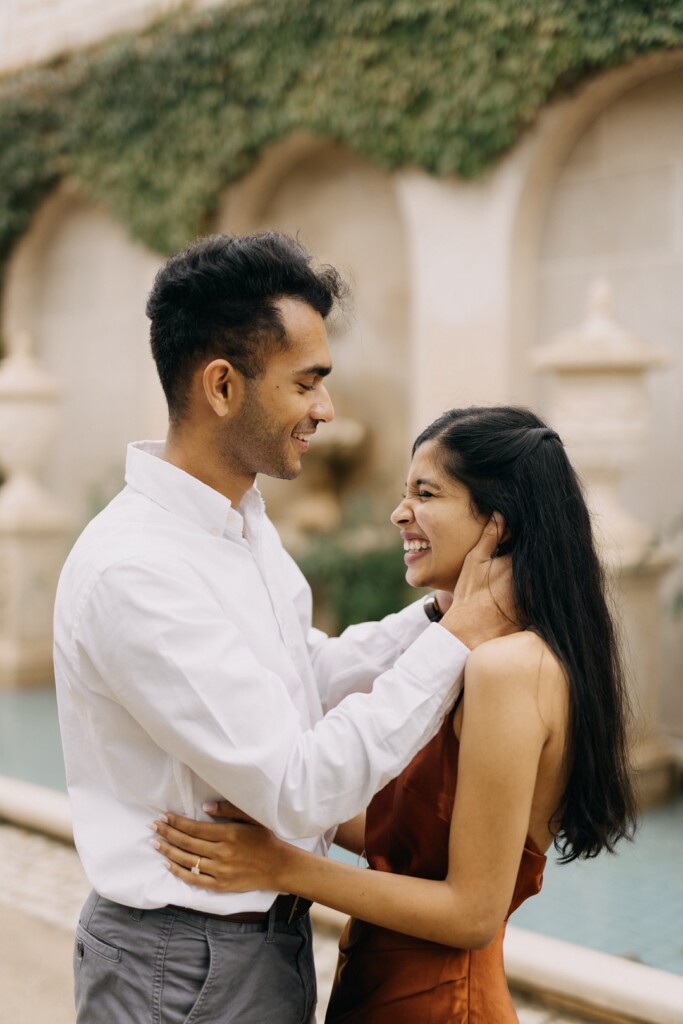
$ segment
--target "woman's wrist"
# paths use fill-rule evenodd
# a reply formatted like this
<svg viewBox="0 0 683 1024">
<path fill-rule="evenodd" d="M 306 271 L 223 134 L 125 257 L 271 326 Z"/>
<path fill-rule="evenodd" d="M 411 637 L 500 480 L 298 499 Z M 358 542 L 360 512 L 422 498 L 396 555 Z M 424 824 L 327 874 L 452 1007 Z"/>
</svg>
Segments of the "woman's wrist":
<svg viewBox="0 0 683 1024">
<path fill-rule="evenodd" d="M 300 867 L 300 862 L 306 852 L 286 841 L 280 841 L 277 860 L 270 875 L 269 886 L 280 892 L 293 892 L 297 874 L 297 867 Z"/>
<path fill-rule="evenodd" d="M 327 857 L 323 857 L 288 843 L 282 843 L 285 848 L 276 872 L 277 876 L 275 888 L 280 892 L 294 893 L 305 898 L 315 900 L 314 892 L 319 874 L 330 862 Z"/>
</svg>

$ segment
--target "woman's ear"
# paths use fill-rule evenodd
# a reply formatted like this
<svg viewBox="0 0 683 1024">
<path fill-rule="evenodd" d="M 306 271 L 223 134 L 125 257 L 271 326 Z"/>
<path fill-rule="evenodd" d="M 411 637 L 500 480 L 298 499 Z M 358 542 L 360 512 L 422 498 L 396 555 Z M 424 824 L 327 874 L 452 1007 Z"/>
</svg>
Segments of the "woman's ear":
<svg viewBox="0 0 683 1024">
<path fill-rule="evenodd" d="M 496 524 L 498 532 L 498 545 L 492 557 L 499 557 L 509 554 L 512 547 L 512 535 L 505 519 L 500 512 L 495 511 L 493 514 Z"/>
</svg>

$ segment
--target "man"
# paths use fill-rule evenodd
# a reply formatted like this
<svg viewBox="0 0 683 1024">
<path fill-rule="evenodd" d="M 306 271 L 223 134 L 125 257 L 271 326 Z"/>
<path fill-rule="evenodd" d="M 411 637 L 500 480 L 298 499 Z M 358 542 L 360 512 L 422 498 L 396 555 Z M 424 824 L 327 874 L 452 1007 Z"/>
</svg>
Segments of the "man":
<svg viewBox="0 0 683 1024">
<path fill-rule="evenodd" d="M 243 238 L 216 236 L 198 241 L 170 259 L 157 276 L 148 304 L 152 349 L 170 412 L 166 443 L 143 442 L 129 446 L 125 488 L 85 530 L 68 559 L 60 579 L 55 616 L 55 663 L 61 726 L 77 846 L 94 891 L 84 907 L 75 943 L 76 998 L 79 1024 L 127 1022 L 299 1022 L 313 1019 L 315 991 L 307 904 L 283 893 L 216 894 L 187 886 L 167 872 L 147 825 L 166 809 L 199 817 L 204 803 L 224 796 L 287 839 L 324 854 L 337 822 L 352 817 L 430 739 L 455 698 L 469 647 L 504 629 L 479 565 L 464 573 L 463 598 L 454 602 L 437 627 L 435 602 L 420 602 L 378 623 L 355 626 L 333 640 L 311 628 L 311 593 L 267 518 L 255 482 L 257 472 L 289 480 L 297 476 L 312 436 L 334 413 L 324 382 L 332 366 L 323 322 L 344 288 L 335 270 L 316 270 L 301 246 L 275 231 Z"/>
</svg>

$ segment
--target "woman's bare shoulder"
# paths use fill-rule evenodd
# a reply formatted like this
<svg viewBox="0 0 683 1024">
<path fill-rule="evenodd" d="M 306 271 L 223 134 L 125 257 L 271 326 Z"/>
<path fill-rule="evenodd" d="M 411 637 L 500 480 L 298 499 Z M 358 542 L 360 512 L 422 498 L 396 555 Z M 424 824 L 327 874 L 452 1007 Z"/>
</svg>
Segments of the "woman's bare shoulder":
<svg viewBox="0 0 683 1024">
<path fill-rule="evenodd" d="M 460 739 L 465 720 L 469 718 L 471 728 L 480 728 L 487 743 L 499 741 L 490 739 L 496 728 L 500 741 L 513 729 L 518 739 L 528 745 L 529 752 L 534 748 L 534 739 L 544 745 L 554 735 L 560 735 L 566 724 L 568 693 L 566 677 L 560 662 L 545 642 L 530 630 L 513 634 L 483 643 L 470 654 L 465 670 L 464 699 L 453 724 Z"/>
<path fill-rule="evenodd" d="M 530 629 L 491 640 L 479 645 L 470 655 L 467 662 L 466 681 L 479 681 L 485 685 L 487 680 L 496 681 L 505 680 L 518 686 L 530 684 L 537 688 L 539 683 L 552 686 L 559 684 L 564 685 L 565 675 L 560 661 L 544 640 Z"/>
</svg>

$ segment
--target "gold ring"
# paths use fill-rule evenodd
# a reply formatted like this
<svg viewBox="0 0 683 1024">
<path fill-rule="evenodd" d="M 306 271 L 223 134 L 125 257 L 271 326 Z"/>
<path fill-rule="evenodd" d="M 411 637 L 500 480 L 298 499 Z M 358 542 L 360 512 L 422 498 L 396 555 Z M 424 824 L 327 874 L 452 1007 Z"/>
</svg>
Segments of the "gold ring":
<svg viewBox="0 0 683 1024">
<path fill-rule="evenodd" d="M 193 875 L 199 875 L 201 874 L 199 866 L 201 858 L 198 857 L 196 863 L 192 866 L 190 870 Z"/>
</svg>

